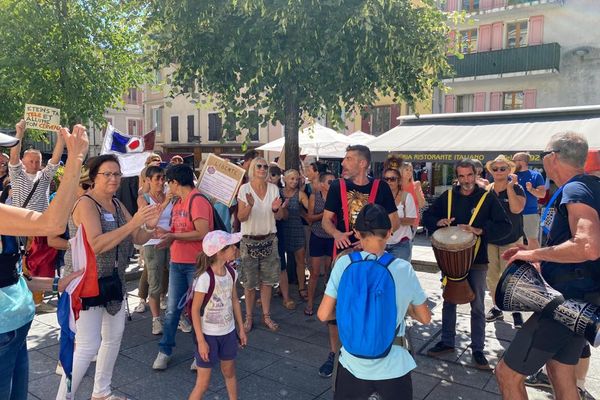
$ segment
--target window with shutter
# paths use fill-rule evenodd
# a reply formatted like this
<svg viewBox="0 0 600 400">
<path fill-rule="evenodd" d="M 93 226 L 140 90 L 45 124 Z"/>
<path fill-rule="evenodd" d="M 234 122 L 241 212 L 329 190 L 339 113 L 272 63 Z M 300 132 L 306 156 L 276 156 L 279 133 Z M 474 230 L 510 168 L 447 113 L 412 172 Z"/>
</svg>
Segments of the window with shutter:
<svg viewBox="0 0 600 400">
<path fill-rule="evenodd" d="M 371 134 L 376 135 L 376 136 L 388 131 L 391 127 L 391 108 L 388 104 L 388 106 L 378 106 L 372 108 L 371 117 Z"/>
<path fill-rule="evenodd" d="M 209 140 L 214 141 L 219 141 L 222 136 L 222 123 L 220 115 L 217 113 L 208 113 L 209 131 Z"/>
<path fill-rule="evenodd" d="M 474 107 L 473 111 L 477 112 L 481 112 L 485 111 L 485 107 L 486 93 L 484 92 L 479 92 L 474 94 Z"/>
<path fill-rule="evenodd" d="M 492 25 L 491 46 L 491 50 L 498 50 L 502 49 L 503 41 L 503 24 L 502 22 L 498 22 L 493 24 Z"/>
<path fill-rule="evenodd" d="M 523 109 L 532 109 L 536 108 L 536 103 L 537 91 L 534 89 L 528 89 L 524 91 Z"/>
<path fill-rule="evenodd" d="M 459 32 L 460 48 L 460 53 L 465 54 L 475 53 L 477 50 L 477 29 L 476 28 L 472 29 L 466 30 Z"/>
<path fill-rule="evenodd" d="M 497 111 L 502 110 L 502 92 L 491 92 L 490 95 L 490 105 L 489 110 L 492 111 Z"/>
<path fill-rule="evenodd" d="M 523 109 L 524 103 L 524 91 L 513 91 L 511 92 L 503 92 L 503 101 L 502 110 L 516 110 Z"/>
<path fill-rule="evenodd" d="M 472 94 L 465 94 L 467 95 L 462 95 L 456 96 L 456 112 L 470 112 L 474 111 L 474 95 Z"/>
<path fill-rule="evenodd" d="M 528 21 L 524 20 L 510 23 L 507 24 L 506 44 L 506 48 L 512 48 L 527 47 Z"/>
<path fill-rule="evenodd" d="M 444 107 L 444 113 L 451 113 L 455 112 L 455 96 L 453 95 L 447 95 L 445 96 Z"/>
<path fill-rule="evenodd" d="M 482 25 L 479 27 L 478 44 L 478 51 L 483 52 L 491 50 L 491 35 L 492 25 Z"/>
<path fill-rule="evenodd" d="M 539 45 L 543 44 L 543 37 L 544 15 L 539 16 L 534 16 L 530 17 L 529 22 L 530 27 L 529 28 L 529 40 L 528 45 Z"/>
<path fill-rule="evenodd" d="M 179 120 L 178 116 L 171 116 L 171 141 L 174 142 L 178 142 L 179 140 Z"/>
</svg>

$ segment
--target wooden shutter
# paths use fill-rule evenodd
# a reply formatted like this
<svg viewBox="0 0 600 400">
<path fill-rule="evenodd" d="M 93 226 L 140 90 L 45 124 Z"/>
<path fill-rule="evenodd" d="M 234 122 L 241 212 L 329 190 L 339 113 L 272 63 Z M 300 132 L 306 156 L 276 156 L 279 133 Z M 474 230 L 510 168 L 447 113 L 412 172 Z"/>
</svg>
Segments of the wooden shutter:
<svg viewBox="0 0 600 400">
<path fill-rule="evenodd" d="M 136 89 L 137 93 L 137 97 L 136 95 L 137 101 L 137 105 L 141 107 L 143 104 L 143 91 L 140 89 Z"/>
<path fill-rule="evenodd" d="M 491 51 L 491 47 L 492 25 L 482 25 L 479 27 L 478 44 L 478 52 Z"/>
<path fill-rule="evenodd" d="M 397 104 L 392 104 L 390 107 L 391 120 L 390 123 L 390 128 L 392 128 L 398 125 L 399 125 L 398 117 L 400 116 L 400 106 Z"/>
<path fill-rule="evenodd" d="M 369 114 L 370 108 L 366 108 L 360 115 L 361 121 L 361 131 L 362 131 L 369 134 L 371 133 L 371 115 Z"/>
<path fill-rule="evenodd" d="M 481 11 L 485 10 L 488 10 L 493 8 L 493 0 L 480 0 L 479 6 Z"/>
<path fill-rule="evenodd" d="M 544 18 L 543 14 L 538 16 L 534 16 L 530 17 L 529 21 L 528 34 L 528 45 L 541 45 L 543 42 L 543 32 Z"/>
<path fill-rule="evenodd" d="M 444 113 L 451 113 L 455 112 L 455 106 L 456 96 L 454 95 L 447 95 L 445 96 L 444 107 Z"/>
<path fill-rule="evenodd" d="M 534 89 L 526 89 L 528 90 L 524 90 L 524 99 L 523 108 L 526 109 L 532 109 L 536 108 L 536 103 L 537 91 Z"/>
<path fill-rule="evenodd" d="M 481 112 L 485 111 L 485 107 L 486 93 L 484 92 L 479 92 L 474 94 L 474 106 L 473 111 L 476 112 Z"/>
<path fill-rule="evenodd" d="M 497 22 L 493 24 L 492 23 L 491 38 L 491 50 L 498 50 L 502 49 L 503 41 L 503 23 L 501 22 Z"/>
<path fill-rule="evenodd" d="M 489 110 L 492 111 L 497 111 L 502 110 L 502 92 L 491 92 L 490 95 L 490 105 Z"/>
<path fill-rule="evenodd" d="M 447 11 L 450 12 L 456 11 L 458 8 L 458 0 L 448 0 L 447 3 Z"/>
</svg>

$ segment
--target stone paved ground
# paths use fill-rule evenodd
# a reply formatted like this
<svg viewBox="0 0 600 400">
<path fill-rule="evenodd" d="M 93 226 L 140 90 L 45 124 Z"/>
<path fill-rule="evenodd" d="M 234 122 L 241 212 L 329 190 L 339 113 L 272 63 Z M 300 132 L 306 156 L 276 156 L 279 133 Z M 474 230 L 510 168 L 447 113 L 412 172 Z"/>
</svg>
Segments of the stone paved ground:
<svg viewBox="0 0 600 400">
<path fill-rule="evenodd" d="M 239 382 L 240 399 L 249 400 L 289 399 L 293 400 L 332 399 L 331 380 L 318 377 L 317 370 L 328 353 L 327 329 L 313 317 L 304 317 L 301 306 L 294 311 L 284 310 L 279 298 L 274 298 L 272 315 L 281 327 L 278 333 L 270 333 L 259 322 L 249 336 L 249 347 L 240 351 L 237 361 L 237 375 Z M 470 367 L 471 355 L 469 348 L 469 306 L 459 306 L 457 353 L 437 359 L 426 356 L 426 349 L 437 342 L 441 326 L 441 294 L 437 273 L 417 272 L 421 283 L 428 294 L 434 315 L 429 326 L 414 326 L 411 331 L 411 339 L 416 352 L 417 369 L 412 374 L 415 399 L 440 400 L 452 399 L 473 400 L 500 399 L 493 373 L 480 371 Z M 150 368 L 157 352 L 158 337 L 151 335 L 149 310 L 145 314 L 133 314 L 133 320 L 127 322 L 122 345 L 112 382 L 116 392 L 138 400 L 157 400 L 186 399 L 194 384 L 196 374 L 189 370 L 192 357 L 193 346 L 190 334 L 177 333 L 177 343 L 169 370 L 157 373 Z M 60 376 L 55 374 L 58 354 L 58 327 L 55 314 L 36 316 L 28 338 L 30 353 L 30 399 L 55 399 Z M 498 322 L 486 326 L 486 354 L 494 366 L 514 336 L 514 331 L 508 322 Z M 588 378 L 588 390 L 593 397 L 600 398 L 600 359 L 597 351 L 593 348 L 592 365 Z M 210 391 L 205 398 L 214 400 L 227 398 L 222 377 L 216 369 L 211 380 Z M 92 392 L 93 363 L 78 392 L 77 399 L 88 399 Z M 528 388 L 530 399 L 552 399 L 551 393 Z M 129 299 L 132 310 L 137 303 L 136 284 L 129 282 Z M 423 261 L 431 261 L 431 250 L 423 246 L 416 249 Z M 258 322 L 260 313 L 258 308 L 254 315 Z M 488 297 L 486 308 L 492 303 Z M 512 320 L 507 313 L 506 321 Z"/>
</svg>

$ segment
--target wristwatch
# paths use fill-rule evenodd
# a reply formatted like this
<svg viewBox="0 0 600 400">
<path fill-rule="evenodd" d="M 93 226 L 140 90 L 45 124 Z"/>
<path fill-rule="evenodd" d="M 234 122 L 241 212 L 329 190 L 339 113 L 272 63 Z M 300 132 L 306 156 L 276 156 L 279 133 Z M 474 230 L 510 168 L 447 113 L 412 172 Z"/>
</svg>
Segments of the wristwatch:
<svg viewBox="0 0 600 400">
<path fill-rule="evenodd" d="M 53 283 L 52 286 L 52 290 L 53 294 L 57 294 L 58 292 L 58 287 L 59 279 L 61 279 L 57 276 L 58 277 L 54 277 Z"/>
</svg>

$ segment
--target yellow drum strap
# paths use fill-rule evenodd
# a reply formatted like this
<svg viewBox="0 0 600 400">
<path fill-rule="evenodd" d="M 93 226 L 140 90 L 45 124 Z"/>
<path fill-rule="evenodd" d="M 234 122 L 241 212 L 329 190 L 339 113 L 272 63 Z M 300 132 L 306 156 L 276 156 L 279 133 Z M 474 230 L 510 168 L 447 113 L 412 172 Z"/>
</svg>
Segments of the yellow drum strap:
<svg viewBox="0 0 600 400">
<path fill-rule="evenodd" d="M 487 190 L 482 196 L 479 201 L 475 209 L 469 222 L 469 225 L 472 225 L 479 211 L 489 192 Z M 478 236 L 476 240 L 474 256 L 474 259 L 477 255 L 480 247 L 481 242 L 481 238 Z"/>
</svg>

